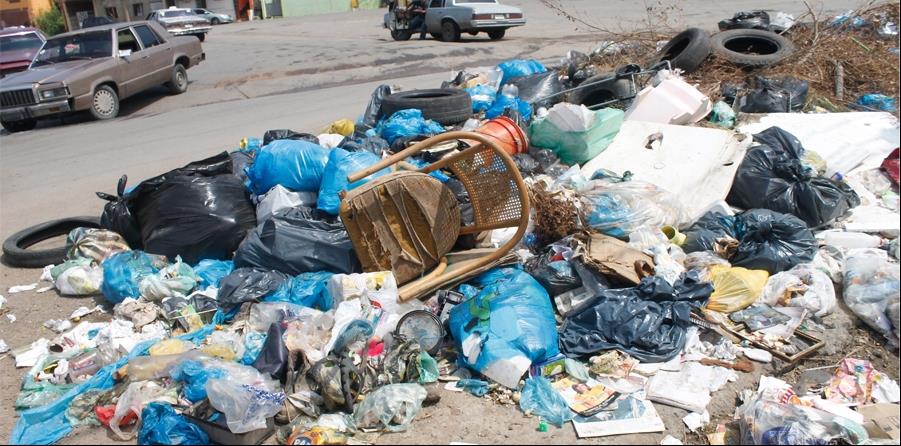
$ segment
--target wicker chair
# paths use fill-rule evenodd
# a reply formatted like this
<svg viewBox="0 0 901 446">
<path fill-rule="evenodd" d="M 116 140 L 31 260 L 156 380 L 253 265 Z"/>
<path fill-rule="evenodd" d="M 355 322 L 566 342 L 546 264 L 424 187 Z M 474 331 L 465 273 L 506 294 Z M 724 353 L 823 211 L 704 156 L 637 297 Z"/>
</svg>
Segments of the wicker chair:
<svg viewBox="0 0 901 446">
<path fill-rule="evenodd" d="M 515 235 L 502 246 L 494 250 L 476 250 L 453 253 L 443 256 L 432 271 L 405 284 L 399 290 L 399 300 L 404 301 L 421 297 L 438 288 L 460 282 L 498 264 L 519 243 L 527 228 L 530 210 L 528 190 L 512 158 L 491 139 L 474 132 L 448 132 L 420 142 L 369 167 L 348 176 L 348 181 L 353 183 L 385 168 L 400 166 L 410 166 L 402 160 L 437 144 L 453 140 L 465 140 L 472 146 L 415 171 L 424 175 L 440 169 L 449 169 L 468 191 L 473 211 L 473 223 L 459 227 L 459 235 L 474 234 L 489 230 L 513 227 L 517 228 Z M 348 209 L 347 202 L 358 189 L 369 188 L 378 188 L 388 180 L 403 181 L 405 172 L 393 172 L 350 192 L 342 204 L 341 216 L 347 226 Z M 376 236 L 372 233 L 364 234 L 358 231 L 352 231 L 348 229 L 355 247 L 360 255 L 361 238 Z M 444 212 L 460 212 L 455 209 L 436 209 L 435 214 L 440 215 Z M 455 207 L 457 202 L 449 203 L 445 199 L 438 206 Z M 447 222 L 436 221 L 432 225 L 433 230 Z M 449 221 L 459 221 L 455 218 Z"/>
</svg>

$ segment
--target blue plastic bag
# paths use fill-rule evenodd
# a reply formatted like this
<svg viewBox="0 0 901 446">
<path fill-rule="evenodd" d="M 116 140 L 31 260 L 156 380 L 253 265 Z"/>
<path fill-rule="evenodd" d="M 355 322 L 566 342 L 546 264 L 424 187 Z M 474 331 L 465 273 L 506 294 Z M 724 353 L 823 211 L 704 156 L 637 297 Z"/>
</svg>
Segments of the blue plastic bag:
<svg viewBox="0 0 901 446">
<path fill-rule="evenodd" d="M 455 383 L 456 388 L 461 388 L 473 395 L 479 397 L 481 397 L 488 393 L 489 389 L 489 384 L 487 381 L 475 379 L 461 379 Z"/>
<path fill-rule="evenodd" d="M 471 98 L 473 112 L 477 112 L 486 111 L 494 103 L 497 96 L 497 91 L 493 88 L 484 84 L 480 84 L 466 89 Z"/>
<path fill-rule="evenodd" d="M 185 398 L 192 402 L 198 402 L 207 397 L 205 386 L 206 382 L 211 378 L 218 378 L 224 376 L 224 372 L 220 369 L 216 368 L 206 369 L 203 364 L 198 361 L 192 360 L 184 360 L 175 366 L 170 374 L 171 378 L 176 382 L 183 382 L 183 393 Z"/>
<path fill-rule="evenodd" d="M 143 408 L 141 415 L 141 426 L 138 436 L 138 445 L 202 445 L 210 443 L 209 437 L 200 427 L 190 422 L 184 417 L 176 413 L 168 403 L 152 402 Z"/>
<path fill-rule="evenodd" d="M 502 70 L 503 74 L 502 81 L 505 83 L 516 77 L 529 75 L 546 72 L 547 70 L 543 64 L 534 59 L 526 60 L 516 59 L 503 62 L 497 65 Z"/>
<path fill-rule="evenodd" d="M 250 365 L 254 363 L 259 355 L 267 339 L 267 333 L 256 331 L 249 331 L 245 334 L 244 343 L 245 349 L 244 354 L 240 362 L 245 365 Z"/>
<path fill-rule="evenodd" d="M 534 363 L 544 361 L 559 354 L 557 331 L 554 313 L 548 293 L 532 276 L 520 270 L 511 268 L 497 268 L 489 271 L 476 278 L 471 284 L 482 288 L 478 294 L 451 309 L 449 323 L 451 332 L 467 365 L 501 384 L 511 388 L 516 387 L 522 374 Z M 464 348 L 475 341 L 482 345 L 478 354 L 470 353 L 471 348 Z"/>
<path fill-rule="evenodd" d="M 302 140 L 276 140 L 258 150 L 253 164 L 247 169 L 248 187 L 255 195 L 263 195 L 276 185 L 280 184 L 289 190 L 296 191 L 318 192 L 321 183 L 325 166 L 328 160 L 328 150 L 316 144 Z"/>
<path fill-rule="evenodd" d="M 444 128 L 439 124 L 431 120 L 424 119 L 421 110 L 415 109 L 406 109 L 395 112 L 387 120 L 380 122 L 376 130 L 379 135 L 392 145 L 398 139 L 404 137 L 410 137 L 422 135 L 432 136 L 444 132 Z"/>
<path fill-rule="evenodd" d="M 146 276 L 158 274 L 159 270 L 154 266 L 151 257 L 142 251 L 136 250 L 132 251 L 125 251 L 114 254 L 102 262 L 103 274 L 103 281 L 101 285 L 101 292 L 109 302 L 116 304 L 129 297 L 138 298 L 141 294 L 139 288 L 140 281 Z"/>
<path fill-rule="evenodd" d="M 262 300 L 265 302 L 287 302 L 312 308 L 318 309 L 322 311 L 329 311 L 333 306 L 333 300 L 327 289 L 328 280 L 335 274 L 321 270 L 320 272 L 307 272 L 291 278 L 281 284 L 275 292 L 267 296 Z"/>
<path fill-rule="evenodd" d="M 234 267 L 234 262 L 230 260 L 220 260 L 206 259 L 200 261 L 193 269 L 194 272 L 201 280 L 197 289 L 203 290 L 211 286 L 218 287 L 221 280 L 233 271 Z"/>
<path fill-rule="evenodd" d="M 894 112 L 897 110 L 894 98 L 881 94 L 864 94 L 857 99 L 853 105 L 853 108 L 868 111 L 877 111 Z"/>
<path fill-rule="evenodd" d="M 532 109 L 530 104 L 517 97 L 512 97 L 501 94 L 503 95 L 498 95 L 495 101 L 486 112 L 486 118 L 493 119 L 503 114 L 506 109 L 513 108 L 517 110 L 524 121 L 527 122 L 531 119 Z"/>
<path fill-rule="evenodd" d="M 336 148 L 331 151 L 328 157 L 328 162 L 325 168 L 321 185 L 319 191 L 317 203 L 317 208 L 332 215 L 338 215 L 341 200 L 339 193 L 346 190 L 351 190 L 374 178 L 387 174 L 391 170 L 383 169 L 367 177 L 349 184 L 347 180 L 348 175 L 373 165 L 380 161 L 380 157 L 370 152 L 365 151 L 355 152 L 349 152 L 340 148 Z"/>
<path fill-rule="evenodd" d="M 564 423 L 572 419 L 573 415 L 564 398 L 552 387 L 550 382 L 546 378 L 539 376 L 527 379 L 521 393 L 520 408 L 524 413 L 530 413 L 536 415 L 558 427 L 562 427 Z"/>
</svg>

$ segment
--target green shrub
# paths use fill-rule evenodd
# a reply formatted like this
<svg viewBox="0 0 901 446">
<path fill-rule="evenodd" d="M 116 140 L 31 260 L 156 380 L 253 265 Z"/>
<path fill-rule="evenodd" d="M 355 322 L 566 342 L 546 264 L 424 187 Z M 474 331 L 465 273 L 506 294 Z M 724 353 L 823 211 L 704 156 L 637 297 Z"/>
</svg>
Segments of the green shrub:
<svg viewBox="0 0 901 446">
<path fill-rule="evenodd" d="M 64 32 L 66 29 L 65 19 L 62 12 L 58 8 L 55 2 L 51 0 L 51 8 L 37 16 L 35 20 L 35 25 L 48 36 L 50 36 Z"/>
</svg>

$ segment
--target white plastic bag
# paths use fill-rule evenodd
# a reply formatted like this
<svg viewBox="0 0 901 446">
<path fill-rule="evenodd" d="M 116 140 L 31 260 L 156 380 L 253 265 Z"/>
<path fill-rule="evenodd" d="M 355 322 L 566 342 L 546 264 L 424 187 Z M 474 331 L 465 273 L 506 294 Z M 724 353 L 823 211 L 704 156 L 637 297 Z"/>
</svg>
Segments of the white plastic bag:
<svg viewBox="0 0 901 446">
<path fill-rule="evenodd" d="M 61 294 L 74 296 L 91 295 L 99 293 L 103 277 L 103 271 L 101 267 L 95 264 L 89 265 L 80 265 L 67 269 L 58 276 L 54 284 Z"/>
<path fill-rule="evenodd" d="M 205 386 L 210 403 L 215 409 L 223 413 L 227 420 L 227 426 L 232 433 L 238 434 L 266 428 L 266 419 L 274 416 L 279 412 L 286 397 L 283 392 L 272 392 L 256 387 L 236 382 L 231 378 L 225 379 L 210 379 Z"/>
<path fill-rule="evenodd" d="M 293 192 L 280 185 L 276 185 L 261 197 L 256 209 L 257 221 L 261 223 L 266 220 L 279 210 L 289 208 L 300 206 L 315 206 L 318 197 L 316 192 Z"/>
<path fill-rule="evenodd" d="M 248 321 L 251 328 L 256 331 L 267 332 L 272 323 L 287 320 L 311 320 L 324 313 L 315 309 L 287 302 L 261 302 L 253 305 L 251 309 Z"/>
<path fill-rule="evenodd" d="M 177 388 L 165 388 L 153 381 L 141 381 L 131 383 L 119 398 L 114 414 L 109 423 L 110 428 L 121 440 L 129 440 L 135 436 L 137 429 L 127 432 L 122 431 L 120 424 L 123 419 L 130 412 L 134 412 L 137 417 L 136 427 L 140 424 L 142 409 L 149 403 L 155 401 L 167 402 L 171 404 L 177 404 Z"/>
<path fill-rule="evenodd" d="M 812 263 L 798 264 L 790 270 L 775 274 L 769 278 L 760 297 L 759 301 L 772 306 L 784 306 L 805 308 L 819 317 L 829 314 L 834 310 L 836 303 L 835 291 L 831 278 Z"/>
<path fill-rule="evenodd" d="M 422 403 L 428 394 L 420 384 L 391 384 L 379 388 L 367 395 L 363 401 L 355 407 L 354 418 L 357 428 L 381 428 L 389 432 L 400 432 L 405 431 L 416 415 L 420 412 Z"/>
<path fill-rule="evenodd" d="M 898 263 L 890 259 L 885 251 L 876 249 L 862 249 L 850 250 L 847 254 L 844 267 L 844 300 L 850 309 L 870 326 L 883 334 L 894 345 L 898 345 L 898 339 L 894 332 L 898 329 L 898 321 L 892 319 L 888 313 L 901 299 L 901 268 Z"/>
</svg>

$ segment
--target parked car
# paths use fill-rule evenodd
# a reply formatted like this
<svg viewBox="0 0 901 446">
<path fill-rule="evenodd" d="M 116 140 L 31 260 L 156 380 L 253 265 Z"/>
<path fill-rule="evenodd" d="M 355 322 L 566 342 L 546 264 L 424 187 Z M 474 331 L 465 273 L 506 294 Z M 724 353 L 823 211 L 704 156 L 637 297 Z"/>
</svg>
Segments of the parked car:
<svg viewBox="0 0 901 446">
<path fill-rule="evenodd" d="M 211 30 L 210 21 L 202 17 L 196 15 L 191 9 L 171 7 L 167 9 L 157 10 L 152 12 L 147 16 L 147 20 L 153 20 L 159 22 L 170 33 L 177 36 L 190 35 L 196 36 L 201 41 L 205 40 L 206 33 Z"/>
<path fill-rule="evenodd" d="M 526 21 L 521 9 L 511 6 L 499 4 L 496 0 L 429 0 L 425 18 L 425 27 L 432 36 L 448 42 L 459 41 L 462 31 L 475 36 L 484 31 L 492 41 L 503 38 L 508 28 L 525 25 Z M 384 17 L 384 26 L 390 30 L 394 40 L 407 40 L 419 29 L 411 29 L 410 23 L 413 17 L 408 12 L 410 0 L 389 0 L 389 11 Z"/>
<path fill-rule="evenodd" d="M 206 9 L 200 8 L 195 8 L 191 10 L 197 15 L 209 20 L 211 25 L 217 25 L 227 23 L 232 23 L 234 20 L 234 18 L 227 14 L 213 12 Z"/>
<path fill-rule="evenodd" d="M 111 18 L 104 16 L 97 16 L 93 17 L 88 17 L 81 21 L 81 29 L 89 28 L 94 27 L 112 24 L 117 22 Z"/>
<path fill-rule="evenodd" d="M 12 27 L 0 30 L 0 77 L 4 77 L 9 74 L 21 71 L 27 70 L 33 59 L 44 43 L 46 39 L 43 33 L 39 30 L 35 28 L 25 27 Z"/>
<path fill-rule="evenodd" d="M 32 63 L 28 71 L 13 74 L 0 80 L 0 124 L 11 132 L 33 129 L 38 119 L 87 109 L 95 119 L 104 120 L 117 117 L 121 100 L 158 85 L 165 84 L 171 92 L 177 94 L 185 92 L 188 87 L 187 70 L 205 59 L 200 42 L 191 36 L 178 37 L 168 34 L 162 26 L 155 22 L 140 21 L 107 25 L 61 34 L 48 39 Z"/>
</svg>

